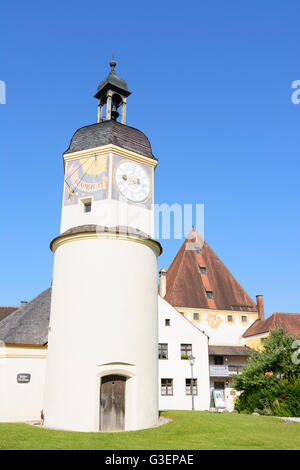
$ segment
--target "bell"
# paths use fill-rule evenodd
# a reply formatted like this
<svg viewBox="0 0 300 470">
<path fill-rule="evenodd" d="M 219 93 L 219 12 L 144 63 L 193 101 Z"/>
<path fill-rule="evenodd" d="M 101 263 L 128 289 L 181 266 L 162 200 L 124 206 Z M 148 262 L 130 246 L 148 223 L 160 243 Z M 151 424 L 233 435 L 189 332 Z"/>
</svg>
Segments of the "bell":
<svg viewBox="0 0 300 470">
<path fill-rule="evenodd" d="M 113 103 L 111 111 L 111 119 L 116 121 L 119 115 L 119 113 L 117 109 L 117 107 L 115 103 Z"/>
</svg>

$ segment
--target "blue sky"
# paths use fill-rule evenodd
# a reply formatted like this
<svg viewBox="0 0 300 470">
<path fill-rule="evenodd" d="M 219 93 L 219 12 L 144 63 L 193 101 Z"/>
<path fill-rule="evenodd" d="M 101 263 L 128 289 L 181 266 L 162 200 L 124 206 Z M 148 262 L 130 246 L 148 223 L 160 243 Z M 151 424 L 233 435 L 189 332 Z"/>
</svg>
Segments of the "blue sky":
<svg viewBox="0 0 300 470">
<path fill-rule="evenodd" d="M 53 257 L 48 243 L 59 232 L 63 176 L 62 157 L 76 128 L 96 122 L 97 103 L 93 96 L 99 82 L 107 75 L 112 52 L 116 55 L 118 75 L 126 80 L 133 93 L 128 100 L 127 123 L 144 131 L 151 141 L 153 152 L 159 160 L 156 176 L 156 203 L 205 204 L 205 239 L 250 295 L 264 294 L 266 315 L 276 311 L 300 312 L 299 265 L 299 193 L 300 105 L 291 103 L 292 81 L 300 79 L 299 38 L 300 3 L 296 0 L 233 0 L 124 2 L 74 1 L 59 2 L 21 1 L 5 2 L 1 7 L 0 29 L 1 49 L 0 79 L 5 81 L 7 88 L 7 103 L 0 106 L 1 132 L 0 142 L 2 202 L 0 305 L 18 305 L 20 300 L 29 300 L 51 284 Z M 181 244 L 181 240 L 163 241 L 164 252 L 158 265 L 168 267 Z"/>
</svg>

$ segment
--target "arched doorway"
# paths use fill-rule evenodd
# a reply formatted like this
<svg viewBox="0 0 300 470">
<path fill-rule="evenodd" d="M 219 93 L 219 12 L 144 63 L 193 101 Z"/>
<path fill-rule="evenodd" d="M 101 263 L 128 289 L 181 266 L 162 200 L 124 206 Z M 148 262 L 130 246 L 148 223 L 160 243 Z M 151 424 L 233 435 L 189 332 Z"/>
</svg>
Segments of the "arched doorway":
<svg viewBox="0 0 300 470">
<path fill-rule="evenodd" d="M 126 377 L 119 375 L 108 375 L 101 378 L 100 399 L 100 425 L 99 427 L 101 431 L 107 431 L 124 430 L 125 426 L 125 395 Z"/>
</svg>

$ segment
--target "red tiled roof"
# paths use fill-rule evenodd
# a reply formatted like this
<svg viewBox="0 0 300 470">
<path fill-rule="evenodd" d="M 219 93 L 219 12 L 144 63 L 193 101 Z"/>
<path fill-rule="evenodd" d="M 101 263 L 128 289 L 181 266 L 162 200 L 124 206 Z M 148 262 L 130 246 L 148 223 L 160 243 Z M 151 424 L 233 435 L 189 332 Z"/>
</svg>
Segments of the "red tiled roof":
<svg viewBox="0 0 300 470">
<path fill-rule="evenodd" d="M 258 320 L 252 324 L 244 334 L 243 336 L 247 337 L 268 332 L 272 329 L 278 327 L 282 328 L 293 336 L 299 338 L 300 336 L 300 314 L 294 313 L 288 313 L 274 312 L 271 316 L 264 320 Z"/>
<path fill-rule="evenodd" d="M 0 321 L 5 318 L 19 308 L 20 307 L 18 307 L 0 306 Z"/>
<path fill-rule="evenodd" d="M 248 295 L 221 261 L 205 241 L 202 247 L 200 255 L 195 249 L 191 249 L 191 239 L 186 239 L 174 259 L 167 272 L 166 278 L 167 282 L 165 299 L 172 305 L 178 307 L 206 308 L 211 309 L 257 312 L 257 306 Z M 213 299 L 208 299 L 205 291 L 211 291 L 213 294 Z M 206 274 L 200 274 L 200 267 L 206 267 Z M 195 234 L 200 238 L 199 234 L 195 230 Z"/>
</svg>

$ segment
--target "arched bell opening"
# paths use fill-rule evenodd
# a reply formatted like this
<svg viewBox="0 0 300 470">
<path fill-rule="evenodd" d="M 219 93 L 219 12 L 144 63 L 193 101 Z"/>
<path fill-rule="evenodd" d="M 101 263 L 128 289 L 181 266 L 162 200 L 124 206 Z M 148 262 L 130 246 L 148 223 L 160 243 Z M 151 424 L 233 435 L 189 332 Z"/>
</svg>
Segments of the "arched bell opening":
<svg viewBox="0 0 300 470">
<path fill-rule="evenodd" d="M 120 114 L 119 115 L 118 109 L 122 102 L 122 97 L 119 95 L 115 93 L 112 97 L 111 114 L 111 119 L 116 121 Z"/>
</svg>

